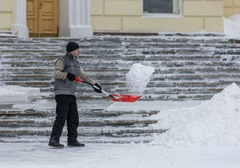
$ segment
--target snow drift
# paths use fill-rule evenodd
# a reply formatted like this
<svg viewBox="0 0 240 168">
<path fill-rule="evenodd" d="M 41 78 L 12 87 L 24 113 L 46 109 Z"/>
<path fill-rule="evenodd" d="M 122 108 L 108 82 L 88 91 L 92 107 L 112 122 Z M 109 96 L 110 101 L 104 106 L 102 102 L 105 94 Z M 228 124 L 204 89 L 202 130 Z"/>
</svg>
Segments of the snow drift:
<svg viewBox="0 0 240 168">
<path fill-rule="evenodd" d="M 158 145 L 162 145 L 167 147 L 176 146 L 194 146 L 192 145 L 201 146 L 227 146 L 240 145 L 240 130 L 239 132 L 240 124 L 240 89 L 234 82 L 233 84 L 225 88 L 222 92 L 217 94 L 210 100 L 202 103 L 198 106 L 189 108 L 183 108 L 160 111 L 157 115 L 152 117 L 159 119 L 158 123 L 151 126 L 156 128 L 169 129 L 167 132 L 156 136 L 153 144 Z"/>
</svg>

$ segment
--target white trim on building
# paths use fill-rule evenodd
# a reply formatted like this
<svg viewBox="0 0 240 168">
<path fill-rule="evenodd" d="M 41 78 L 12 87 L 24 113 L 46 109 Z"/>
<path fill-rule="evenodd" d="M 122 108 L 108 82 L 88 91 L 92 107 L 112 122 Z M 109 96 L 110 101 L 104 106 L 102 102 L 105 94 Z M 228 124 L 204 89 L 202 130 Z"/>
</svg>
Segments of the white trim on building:
<svg viewBox="0 0 240 168">
<path fill-rule="evenodd" d="M 11 30 L 13 34 L 17 35 L 17 37 L 22 38 L 28 38 L 29 34 L 28 32 L 28 28 L 26 22 L 26 0 L 12 0 L 13 10 L 13 21 L 12 25 Z"/>
<path fill-rule="evenodd" d="M 90 1 L 88 0 L 59 0 L 60 4 L 60 8 L 59 29 L 59 36 L 64 37 L 89 37 L 93 36 L 93 31 L 90 20 Z M 28 38 L 29 36 L 27 24 L 26 19 L 26 0 L 12 0 L 13 4 L 13 21 L 11 30 L 13 34 L 17 35 L 17 37 L 22 38 Z"/>
<path fill-rule="evenodd" d="M 89 37 L 93 36 L 93 31 L 90 21 L 90 1 L 88 0 L 69 0 L 69 5 L 68 9 L 69 13 L 69 21 L 70 37 Z"/>
</svg>

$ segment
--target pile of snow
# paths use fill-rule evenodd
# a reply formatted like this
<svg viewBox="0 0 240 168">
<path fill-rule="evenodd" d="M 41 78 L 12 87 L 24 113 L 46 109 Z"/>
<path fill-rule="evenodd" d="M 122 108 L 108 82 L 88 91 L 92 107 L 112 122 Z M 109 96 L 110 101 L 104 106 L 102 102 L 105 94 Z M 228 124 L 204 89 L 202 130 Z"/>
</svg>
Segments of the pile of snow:
<svg viewBox="0 0 240 168">
<path fill-rule="evenodd" d="M 127 89 L 128 89 L 130 93 L 141 94 L 143 93 L 146 86 L 150 80 L 151 75 L 154 73 L 155 69 L 152 67 L 143 65 L 139 63 L 134 63 L 136 64 L 133 64 L 130 70 L 126 75 L 126 83 Z"/>
<path fill-rule="evenodd" d="M 240 37 L 240 14 L 236 14 L 234 15 L 233 15 L 227 18 L 224 18 L 224 34 L 229 36 L 236 37 Z"/>
<path fill-rule="evenodd" d="M 181 146 L 185 147 L 190 146 L 229 146 L 240 145 L 240 89 L 234 82 L 233 84 L 224 89 L 221 93 L 217 94 L 210 100 L 202 103 L 198 106 L 189 108 L 183 108 L 168 110 L 161 111 L 157 115 L 152 117 L 159 119 L 158 123 L 151 126 L 155 128 L 165 129 L 169 129 L 168 131 L 160 135 L 156 135 L 156 138 L 152 144 L 169 147 L 176 146 Z"/>
<path fill-rule="evenodd" d="M 40 98 L 40 89 L 38 88 L 21 87 L 19 86 L 11 86 L 3 85 L 5 86 L 0 86 L 0 91 L 1 89 L 0 96 L 0 104 L 11 104 L 20 103 L 24 103 L 37 99 L 39 96 Z"/>
</svg>

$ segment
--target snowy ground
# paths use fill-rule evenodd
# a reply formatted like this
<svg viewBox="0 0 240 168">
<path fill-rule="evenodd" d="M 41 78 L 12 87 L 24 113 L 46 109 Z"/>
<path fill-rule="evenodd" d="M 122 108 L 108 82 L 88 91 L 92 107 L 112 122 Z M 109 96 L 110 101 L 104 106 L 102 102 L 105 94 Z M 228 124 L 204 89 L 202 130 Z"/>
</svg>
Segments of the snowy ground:
<svg viewBox="0 0 240 168">
<path fill-rule="evenodd" d="M 200 148 L 162 148 L 158 146 L 153 146 L 149 144 L 130 144 L 126 145 L 108 144 L 88 144 L 83 148 L 72 148 L 66 147 L 62 149 L 54 149 L 50 148 L 45 144 L 0 144 L 0 162 L 2 168 L 64 168 L 68 167 L 75 168 L 138 168 L 182 168 L 240 168 L 240 147 L 228 147 L 208 148 L 204 147 Z"/>
</svg>

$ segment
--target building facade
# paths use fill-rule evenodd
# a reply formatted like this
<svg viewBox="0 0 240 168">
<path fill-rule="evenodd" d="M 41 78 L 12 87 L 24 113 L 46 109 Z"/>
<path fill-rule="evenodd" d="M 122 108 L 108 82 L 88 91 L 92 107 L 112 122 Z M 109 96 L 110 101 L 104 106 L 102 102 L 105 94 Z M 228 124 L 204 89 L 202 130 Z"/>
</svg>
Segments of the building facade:
<svg viewBox="0 0 240 168">
<path fill-rule="evenodd" d="M 55 37 L 53 36 L 68 37 L 91 37 L 94 32 L 104 32 L 147 33 L 176 32 L 205 32 L 222 33 L 224 28 L 223 17 L 227 17 L 234 14 L 240 14 L 240 0 L 0 0 L 0 32 L 10 31 L 19 37 L 40 36 Z"/>
</svg>

